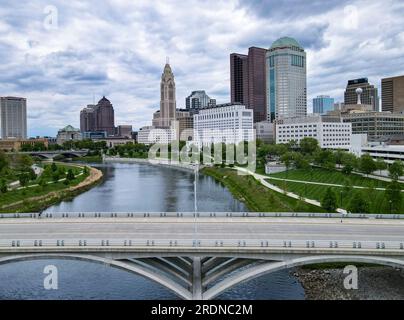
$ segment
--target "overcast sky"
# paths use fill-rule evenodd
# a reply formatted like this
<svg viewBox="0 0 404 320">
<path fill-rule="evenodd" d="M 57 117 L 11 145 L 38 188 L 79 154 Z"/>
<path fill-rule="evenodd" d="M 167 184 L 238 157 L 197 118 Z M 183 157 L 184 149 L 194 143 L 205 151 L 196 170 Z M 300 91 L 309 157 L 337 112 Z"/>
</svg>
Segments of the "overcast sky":
<svg viewBox="0 0 404 320">
<path fill-rule="evenodd" d="M 57 130 L 69 124 L 79 128 L 79 113 L 82 108 L 106 95 L 114 105 L 117 124 L 131 124 L 135 129 L 150 124 L 153 111 L 159 108 L 159 80 L 168 55 L 177 84 L 177 107 L 184 107 L 186 96 L 193 90 L 203 89 L 220 103 L 229 101 L 229 54 L 233 52 L 246 53 L 249 46 L 269 47 L 278 37 L 292 36 L 306 49 L 308 58 L 308 104 L 311 111 L 311 99 L 316 95 L 327 94 L 340 101 L 348 79 L 366 77 L 379 88 L 382 77 L 404 74 L 404 0 L 367 0 L 363 1 L 321 0 L 246 1 L 228 0 L 170 0 L 50 1 L 32 0 L 27 4 L 13 0 L 0 0 L 0 96 L 22 96 L 28 98 L 28 123 L 30 135 L 56 135 Z"/>
</svg>

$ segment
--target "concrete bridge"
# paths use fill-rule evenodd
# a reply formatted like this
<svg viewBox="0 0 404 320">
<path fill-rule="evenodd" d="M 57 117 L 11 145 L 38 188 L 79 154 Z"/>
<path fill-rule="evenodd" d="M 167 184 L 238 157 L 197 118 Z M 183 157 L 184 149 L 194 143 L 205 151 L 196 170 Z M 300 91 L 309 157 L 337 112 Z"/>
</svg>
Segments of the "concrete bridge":
<svg viewBox="0 0 404 320">
<path fill-rule="evenodd" d="M 271 272 L 294 267 L 316 263 L 343 262 L 352 264 L 359 263 L 370 263 L 400 268 L 404 268 L 404 221 L 399 219 L 339 219 L 335 218 L 229 217 L 193 217 L 189 216 L 159 217 L 102 217 L 94 218 L 78 217 L 58 218 L 54 214 L 52 218 L 39 218 L 0 219 L 0 263 L 8 263 L 30 259 L 75 259 L 105 264 L 144 276 L 166 287 L 184 299 L 213 299 L 230 288 L 240 283 Z"/>
<path fill-rule="evenodd" d="M 32 156 L 36 156 L 45 159 L 52 159 L 58 155 L 62 155 L 68 158 L 73 158 L 85 156 L 88 154 L 89 150 L 63 150 L 59 151 L 36 151 L 18 152 L 18 154 L 26 154 Z"/>
</svg>

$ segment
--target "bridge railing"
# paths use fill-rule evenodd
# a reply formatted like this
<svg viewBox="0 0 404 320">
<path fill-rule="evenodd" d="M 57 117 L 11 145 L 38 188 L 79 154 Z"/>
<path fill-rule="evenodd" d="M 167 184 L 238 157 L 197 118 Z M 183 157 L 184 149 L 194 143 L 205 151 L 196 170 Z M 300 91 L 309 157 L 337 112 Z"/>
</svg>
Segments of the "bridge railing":
<svg viewBox="0 0 404 320">
<path fill-rule="evenodd" d="M 330 249 L 331 251 L 339 249 L 355 249 L 359 251 L 368 249 L 373 250 L 400 250 L 404 253 L 404 241 L 363 241 L 341 240 L 298 240 L 262 239 L 243 240 L 241 239 L 142 239 L 115 239 L 83 238 L 81 239 L 73 238 L 59 239 L 0 239 L 0 248 L 23 248 L 44 247 L 48 248 L 61 247 L 87 247 L 91 248 L 108 247 L 151 247 L 166 248 L 177 247 L 188 248 L 192 247 L 199 248 L 241 248 L 259 248 L 263 250 L 272 248 L 297 249 Z"/>
<path fill-rule="evenodd" d="M 291 218 L 329 218 L 348 219 L 352 218 L 359 219 L 404 219 L 404 214 L 354 214 L 324 213 L 298 213 L 276 212 L 199 212 L 195 214 L 194 212 L 45 212 L 43 213 L 6 213 L 0 214 L 0 219 L 11 218 L 30 218 L 34 219 L 57 218 L 105 218 L 109 217 L 114 218 L 162 218 L 166 217 L 189 218 L 194 218 L 195 216 L 202 218 L 213 217 L 228 218 L 251 217 L 267 217 L 280 218 L 284 217 Z"/>
</svg>

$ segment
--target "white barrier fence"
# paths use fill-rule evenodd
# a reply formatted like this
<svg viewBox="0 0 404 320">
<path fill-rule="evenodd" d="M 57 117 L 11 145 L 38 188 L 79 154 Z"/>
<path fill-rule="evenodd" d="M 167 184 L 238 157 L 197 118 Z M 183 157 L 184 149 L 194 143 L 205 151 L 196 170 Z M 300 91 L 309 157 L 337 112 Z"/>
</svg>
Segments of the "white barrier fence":
<svg viewBox="0 0 404 320">
<path fill-rule="evenodd" d="M 13 218 L 30 218 L 34 219 L 55 218 L 128 218 L 151 218 L 174 217 L 180 218 L 209 217 L 227 218 L 236 217 L 281 217 L 290 218 L 294 217 L 299 218 L 342 218 L 347 219 L 351 218 L 360 219 L 404 219 L 404 214 L 396 214 L 392 215 L 388 214 L 360 214 L 320 213 L 292 213 L 280 212 L 276 213 L 270 212 L 199 212 L 195 214 L 194 212 L 64 212 L 49 212 L 45 213 L 6 213 L 0 214 L 0 219 Z"/>
<path fill-rule="evenodd" d="M 0 248 L 15 248 L 19 247 L 23 248 L 44 247 L 48 248 L 61 247 L 92 247 L 96 248 L 103 247 L 156 247 L 161 248 L 178 247 L 187 248 L 191 247 L 210 248 L 242 248 L 286 248 L 295 249 L 299 248 L 314 249 L 355 249 L 359 251 L 368 249 L 389 250 L 400 250 L 404 253 L 404 241 L 363 241 L 341 240 L 292 240 L 251 239 L 247 240 L 231 239 L 200 239 L 196 240 L 190 239 L 155 239 L 90 239 L 65 239 L 4 239 L 0 240 Z"/>
</svg>

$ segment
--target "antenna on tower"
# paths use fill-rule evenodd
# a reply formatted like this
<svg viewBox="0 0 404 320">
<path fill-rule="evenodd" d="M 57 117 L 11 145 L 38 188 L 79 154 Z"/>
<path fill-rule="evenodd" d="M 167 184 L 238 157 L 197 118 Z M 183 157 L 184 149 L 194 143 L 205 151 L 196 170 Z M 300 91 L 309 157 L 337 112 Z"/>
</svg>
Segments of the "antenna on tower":
<svg viewBox="0 0 404 320">
<path fill-rule="evenodd" d="M 166 64 L 169 64 L 169 57 L 167 55 L 166 60 Z"/>
</svg>

